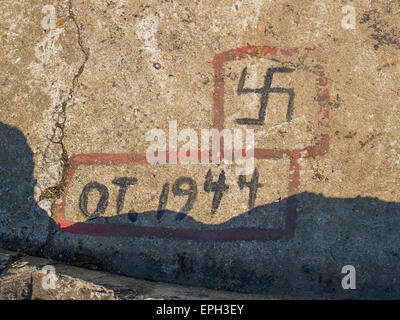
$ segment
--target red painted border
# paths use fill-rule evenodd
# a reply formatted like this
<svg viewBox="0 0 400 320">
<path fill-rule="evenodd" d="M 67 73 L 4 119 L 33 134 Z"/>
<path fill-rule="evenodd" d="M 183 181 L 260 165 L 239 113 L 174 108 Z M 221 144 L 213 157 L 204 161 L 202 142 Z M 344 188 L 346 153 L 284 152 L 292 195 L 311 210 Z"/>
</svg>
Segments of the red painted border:
<svg viewBox="0 0 400 320">
<path fill-rule="evenodd" d="M 218 230 L 201 230 L 135 226 L 128 224 L 121 224 L 75 223 L 64 219 L 65 204 L 69 188 L 78 165 L 141 165 L 147 163 L 145 155 L 117 154 L 102 154 L 96 153 L 76 155 L 70 158 L 69 167 L 66 177 L 64 193 L 62 197 L 61 204 L 57 206 L 55 214 L 57 223 L 57 230 L 65 232 L 98 236 L 129 236 L 133 237 L 152 236 L 163 238 L 183 240 L 217 241 L 254 240 L 275 240 L 293 237 L 297 216 L 297 201 L 295 197 L 299 190 L 300 174 L 299 159 L 320 156 L 327 152 L 329 145 L 329 136 L 324 134 L 316 145 L 296 150 L 254 149 L 254 158 L 259 159 L 281 159 L 286 155 L 290 160 L 290 167 L 285 227 L 284 229 L 280 228 L 265 229 L 261 228 L 238 228 Z M 281 54 L 291 56 L 303 48 L 297 48 L 286 50 L 273 48 L 268 46 L 256 47 L 250 46 L 231 50 L 215 56 L 213 61 L 214 73 L 214 93 L 213 97 L 214 107 L 214 127 L 222 131 L 224 120 L 224 85 L 223 66 L 225 62 L 252 57 L 262 58 Z M 317 100 L 319 104 L 318 113 L 323 113 L 324 117 L 329 117 L 329 110 L 326 106 L 329 102 L 329 93 L 326 87 L 328 80 L 324 73 L 321 69 L 317 83 Z M 314 50 L 309 47 L 303 50 Z"/>
</svg>

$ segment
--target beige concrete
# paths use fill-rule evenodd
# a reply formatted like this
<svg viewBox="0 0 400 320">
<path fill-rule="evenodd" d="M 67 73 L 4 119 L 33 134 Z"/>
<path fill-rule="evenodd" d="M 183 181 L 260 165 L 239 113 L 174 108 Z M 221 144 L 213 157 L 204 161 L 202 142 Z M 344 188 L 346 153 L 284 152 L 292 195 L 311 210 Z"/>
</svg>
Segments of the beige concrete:
<svg viewBox="0 0 400 320">
<path fill-rule="evenodd" d="M 181 279 L 177 282 L 201 281 L 203 274 L 211 287 L 218 281 L 217 276 L 207 278 L 209 271 L 199 263 L 231 266 L 235 259 L 256 269 L 253 289 L 239 288 L 254 291 L 258 276 L 270 277 L 275 271 L 265 271 L 263 262 L 250 262 L 245 256 L 275 261 L 278 269 L 287 261 L 299 266 L 308 263 L 324 267 L 322 273 L 326 276 L 325 264 L 335 263 L 335 274 L 340 274 L 339 267 L 354 259 L 361 263 L 364 248 L 372 258 L 381 250 L 398 242 L 396 211 L 388 218 L 381 207 L 365 210 L 366 217 L 347 214 L 341 205 L 341 199 L 372 198 L 383 205 L 400 202 L 399 98 L 400 94 L 400 5 L 398 1 L 350 1 L 356 11 L 355 29 L 346 30 L 341 26 L 343 6 L 349 1 L 312 0 L 252 1 L 155 1 L 119 0 L 19 1 L 5 0 L 0 2 L 0 122 L 20 131 L 32 151 L 33 171 L 32 192 L 17 192 L 41 213 L 39 219 L 27 209 L 5 209 L 2 241 L 15 248 L 23 238 L 25 251 L 29 246 L 52 255 L 84 251 L 95 256 L 107 270 L 127 272 L 136 276 L 149 276 L 155 273 L 144 266 L 147 255 L 157 262 L 155 279 L 173 281 L 180 255 L 192 255 L 193 274 L 200 275 L 198 280 Z M 269 207 L 268 214 L 243 215 L 248 211 L 249 189 L 239 187 L 235 164 L 167 164 L 163 165 L 107 163 L 84 165 L 75 160 L 85 154 L 116 155 L 128 156 L 144 154 L 151 143 L 145 139 L 150 129 L 163 129 L 168 135 L 169 121 L 177 121 L 179 130 L 191 127 L 200 135 L 201 129 L 211 129 L 215 123 L 215 56 L 231 50 L 250 46 L 272 50 L 269 54 L 227 61 L 220 76 L 224 79 L 224 129 L 255 129 L 255 148 L 271 150 L 299 150 L 316 145 L 326 136 L 325 149 L 315 156 L 307 150 L 299 152 L 296 166 L 288 152 L 274 159 L 255 159 L 262 186 L 258 191 L 255 207 Z M 266 242 L 203 245 L 182 240 L 167 241 L 145 237 L 120 239 L 103 232 L 102 226 L 115 224 L 122 228 L 134 226 L 180 230 L 224 227 L 284 228 L 287 215 L 282 201 L 296 194 L 306 194 L 295 209 L 297 217 L 291 240 L 270 239 Z M 273 75 L 273 87 L 293 88 L 295 94 L 292 120 L 286 120 L 288 96 L 284 94 L 271 94 L 267 107 L 266 119 L 262 125 L 238 125 L 235 118 L 257 117 L 260 96 L 256 94 L 237 94 L 239 78 L 245 66 L 248 73 L 244 88 L 261 88 L 268 68 L 287 67 L 295 71 Z M 102 237 L 89 237 L 86 231 L 57 232 L 54 227 L 67 228 L 88 220 L 82 212 L 79 203 L 84 186 L 93 181 L 106 185 L 109 193 L 108 204 L 96 233 Z M 188 196 L 174 196 L 171 187 L 178 177 L 190 177 L 197 183 L 198 195 L 186 219 L 177 222 L 173 213 L 158 221 L 151 213 L 157 210 L 163 184 L 171 183 L 166 209 L 174 213 L 181 210 Z M 224 169 L 228 186 L 215 213 L 210 212 L 214 193 L 204 191 L 205 176 L 211 168 L 213 183 Z M 119 188 L 111 181 L 122 176 L 138 178 L 138 183 L 128 188 L 120 217 L 116 217 Z M 56 26 L 45 31 L 41 23 L 47 14 L 41 11 L 45 5 L 54 5 L 56 12 Z M 94 212 L 100 196 L 93 190 L 88 196 L 88 212 Z M 355 246 L 346 251 L 338 243 L 347 237 L 354 240 Z M 135 225 L 127 219 L 127 212 L 133 209 L 140 214 Z M 339 233 L 350 224 L 355 226 L 353 235 Z M 110 254 L 115 251 L 122 252 L 119 262 L 103 262 L 115 261 Z M 233 279 L 238 271 L 228 271 L 221 276 Z M 387 265 L 386 256 L 377 260 L 379 265 Z M 369 276 L 380 267 L 370 264 Z M 7 181 L 3 183 L 15 190 L 19 189 Z M 307 201 L 308 193 L 316 196 L 314 200 Z M 297 251 L 301 263 L 293 262 Z M 331 262 L 331 250 L 337 256 Z M 129 259 L 141 265 L 137 269 Z"/>
</svg>

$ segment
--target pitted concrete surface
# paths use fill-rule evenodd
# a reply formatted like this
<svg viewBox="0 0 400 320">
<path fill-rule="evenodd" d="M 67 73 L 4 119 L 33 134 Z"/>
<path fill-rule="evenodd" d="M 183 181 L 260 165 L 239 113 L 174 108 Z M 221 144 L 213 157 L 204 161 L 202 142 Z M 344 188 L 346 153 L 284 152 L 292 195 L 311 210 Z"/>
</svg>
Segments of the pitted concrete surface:
<svg viewBox="0 0 400 320">
<path fill-rule="evenodd" d="M 61 260 L 80 266 L 94 265 L 103 270 L 146 279 L 213 288 L 220 286 L 236 291 L 298 297 L 332 295 L 336 298 L 400 298 L 399 266 L 399 152 L 398 141 L 400 69 L 399 65 L 400 5 L 398 1 L 356 1 L 350 4 L 355 10 L 354 30 L 342 27 L 344 1 L 132 1 L 92 1 L 86 0 L 17 2 L 5 0 L 0 3 L 0 107 L 0 243 L 2 247 Z M 252 129 L 255 137 L 254 164 L 257 171 L 240 178 L 236 171 L 242 164 L 225 162 L 204 164 L 173 162 L 175 140 L 181 155 L 188 149 L 202 155 L 207 151 L 201 146 L 202 129 L 239 130 Z M 158 153 L 172 163 L 150 164 L 145 154 L 154 141 L 149 141 L 149 130 L 162 129 L 166 134 L 166 146 Z M 341 284 L 344 265 L 353 265 L 356 271 L 356 289 L 344 290 Z M 188 140 L 182 129 L 191 129 L 197 138 Z"/>
</svg>

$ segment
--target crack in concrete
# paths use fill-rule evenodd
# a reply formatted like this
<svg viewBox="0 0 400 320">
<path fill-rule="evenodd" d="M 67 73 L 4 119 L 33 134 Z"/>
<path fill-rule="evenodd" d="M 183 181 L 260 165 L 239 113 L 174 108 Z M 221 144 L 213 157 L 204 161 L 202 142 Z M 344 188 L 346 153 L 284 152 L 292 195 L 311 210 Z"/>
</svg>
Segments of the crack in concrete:
<svg viewBox="0 0 400 320">
<path fill-rule="evenodd" d="M 48 188 L 41 193 L 39 200 L 59 198 L 64 190 L 66 172 L 68 171 L 69 164 L 68 162 L 69 158 L 68 153 L 63 142 L 64 136 L 64 131 L 66 115 L 66 108 L 69 102 L 72 101 L 75 89 L 79 78 L 83 72 L 86 64 L 89 58 L 89 53 L 87 49 L 85 49 L 82 43 L 82 37 L 80 28 L 74 12 L 73 11 L 72 0 L 68 0 L 68 17 L 72 20 L 76 27 L 77 31 L 78 44 L 84 56 L 84 60 L 80 66 L 77 73 L 74 76 L 72 82 L 72 86 L 66 99 L 61 104 L 56 106 L 56 111 L 53 115 L 57 115 L 57 119 L 53 129 L 53 133 L 50 139 L 50 142 L 60 145 L 61 149 L 61 154 L 62 172 L 61 179 L 59 184 Z M 56 135 L 58 129 L 60 134 Z"/>
</svg>

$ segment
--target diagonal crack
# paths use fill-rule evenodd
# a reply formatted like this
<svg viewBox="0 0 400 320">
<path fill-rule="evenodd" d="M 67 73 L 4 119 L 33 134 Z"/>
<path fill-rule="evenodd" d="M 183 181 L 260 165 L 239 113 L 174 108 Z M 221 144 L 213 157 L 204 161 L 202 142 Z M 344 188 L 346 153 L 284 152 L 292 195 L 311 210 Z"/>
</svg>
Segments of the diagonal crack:
<svg viewBox="0 0 400 320">
<path fill-rule="evenodd" d="M 61 156 L 62 168 L 63 168 L 61 180 L 59 184 L 48 188 L 42 192 L 39 198 L 39 201 L 45 199 L 51 199 L 58 198 L 64 190 L 66 173 L 69 167 L 68 159 L 69 159 L 68 153 L 63 142 L 64 136 L 64 130 L 66 115 L 66 108 L 69 102 L 72 100 L 79 78 L 83 72 L 86 64 L 89 58 L 89 51 L 83 46 L 81 32 L 78 21 L 73 11 L 72 0 L 68 0 L 68 17 L 72 20 L 76 27 L 77 31 L 78 44 L 84 56 L 84 60 L 80 66 L 76 74 L 74 75 L 69 93 L 66 99 L 61 104 L 56 107 L 57 120 L 53 128 L 53 132 L 50 140 L 52 143 L 60 145 L 62 153 Z"/>
</svg>

